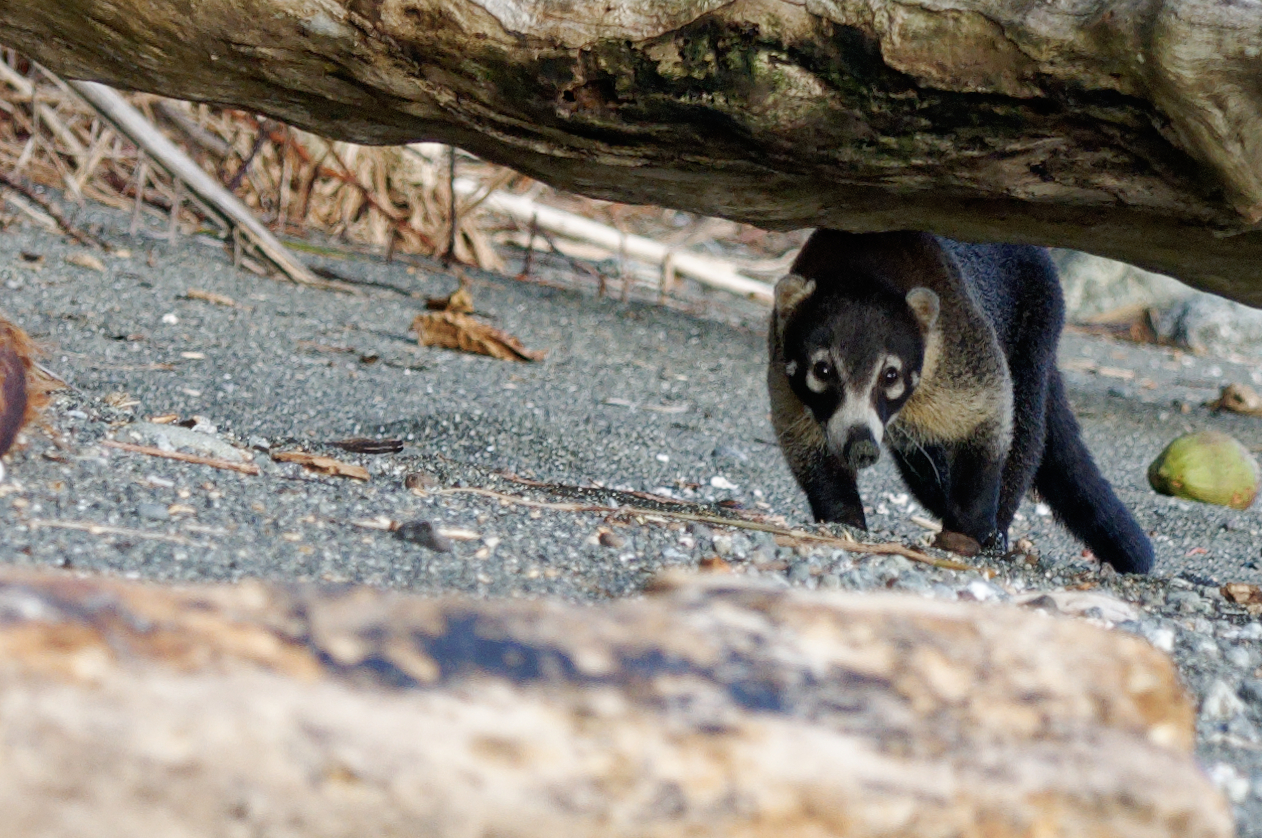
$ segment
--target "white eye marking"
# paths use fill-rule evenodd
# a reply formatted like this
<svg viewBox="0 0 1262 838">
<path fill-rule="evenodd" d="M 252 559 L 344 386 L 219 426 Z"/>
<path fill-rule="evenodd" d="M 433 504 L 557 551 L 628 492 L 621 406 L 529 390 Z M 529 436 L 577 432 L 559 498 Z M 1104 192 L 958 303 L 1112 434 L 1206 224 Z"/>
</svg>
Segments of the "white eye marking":
<svg viewBox="0 0 1262 838">
<path fill-rule="evenodd" d="M 799 366 L 797 360 L 786 362 L 785 369 L 785 373 L 787 377 L 791 378 L 797 374 Z"/>
<path fill-rule="evenodd" d="M 901 374 L 904 366 L 903 358 L 893 355 L 886 355 L 879 366 L 880 371 L 878 378 L 878 383 L 883 389 L 888 400 L 896 400 L 902 397 L 906 391 L 906 385 Z"/>
<path fill-rule="evenodd" d="M 919 372 L 913 371 L 910 376 L 912 386 L 917 387 L 920 381 L 920 376 Z"/>
<path fill-rule="evenodd" d="M 828 350 L 820 349 L 810 355 L 811 365 L 807 372 L 805 381 L 808 388 L 817 393 L 823 393 L 830 387 L 829 379 L 833 373 L 833 368 Z"/>
</svg>

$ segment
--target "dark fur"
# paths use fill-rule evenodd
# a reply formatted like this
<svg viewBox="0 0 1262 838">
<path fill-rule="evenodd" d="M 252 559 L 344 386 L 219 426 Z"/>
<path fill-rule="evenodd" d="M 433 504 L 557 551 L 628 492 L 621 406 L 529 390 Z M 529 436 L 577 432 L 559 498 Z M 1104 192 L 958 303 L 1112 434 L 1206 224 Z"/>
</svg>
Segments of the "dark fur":
<svg viewBox="0 0 1262 838">
<path fill-rule="evenodd" d="M 919 233 L 851 234 L 820 229 L 809 239 L 794 265 L 792 273 L 815 282 L 814 294 L 772 318 L 769 382 L 777 428 L 785 455 L 819 519 L 865 526 L 855 473 L 798 415 L 826 421 L 829 406 L 809 403 L 818 396 L 784 375 L 785 363 L 798 346 L 831 330 L 833 344 L 858 357 L 881 351 L 895 352 L 920 367 L 925 340 L 904 298 L 909 290 L 922 286 L 935 292 L 940 300 L 934 364 L 914 392 L 879 418 L 888 424 L 887 439 L 901 473 L 918 500 L 950 530 L 964 533 L 989 546 L 1002 548 L 1017 505 L 1033 485 L 1067 527 L 1101 559 L 1123 572 L 1147 572 L 1154 558 L 1149 540 L 1094 465 L 1067 401 L 1054 358 L 1064 318 L 1061 289 L 1045 250 L 1013 245 L 969 245 Z"/>
</svg>

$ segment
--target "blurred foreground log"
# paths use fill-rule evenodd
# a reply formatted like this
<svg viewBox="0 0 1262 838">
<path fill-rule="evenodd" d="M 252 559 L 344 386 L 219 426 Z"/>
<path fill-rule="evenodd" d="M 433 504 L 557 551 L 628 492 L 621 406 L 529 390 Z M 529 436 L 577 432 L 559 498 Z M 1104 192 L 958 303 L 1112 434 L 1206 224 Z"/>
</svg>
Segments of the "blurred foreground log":
<svg viewBox="0 0 1262 838">
<path fill-rule="evenodd" d="M 1262 304 L 1262 95 L 1257 85 L 1262 5 L 1198 0 L 1024 2 L 1020 0 L 827 0 L 750 2 L 663 0 L 629 3 L 547 0 L 0 0 L 0 40 L 69 77 L 256 109 L 327 136 L 370 143 L 447 141 L 568 190 L 630 202 L 654 203 L 775 227 L 827 225 L 852 229 L 921 228 L 957 237 L 1056 244 L 1119 258 L 1246 302 Z"/>
<path fill-rule="evenodd" d="M 326 592 L 257 586 L 179 589 L 11 571 L 0 574 L 0 802 L 8 835 L 147 835 L 456 836 L 1019 836 L 1229 836 L 1232 829 L 1226 805 L 1191 759 L 1193 712 L 1166 658 L 1137 638 L 1013 608 L 947 605 L 915 598 L 806 595 L 721 583 L 689 583 L 642 600 L 590 607 L 548 602 L 425 600 L 360 589 Z"/>
</svg>

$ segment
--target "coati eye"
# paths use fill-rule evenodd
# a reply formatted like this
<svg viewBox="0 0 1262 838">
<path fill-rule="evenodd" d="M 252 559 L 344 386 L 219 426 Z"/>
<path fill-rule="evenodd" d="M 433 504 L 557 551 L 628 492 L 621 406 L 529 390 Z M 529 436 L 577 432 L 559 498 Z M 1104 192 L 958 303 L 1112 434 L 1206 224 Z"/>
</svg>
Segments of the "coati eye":
<svg viewBox="0 0 1262 838">
<path fill-rule="evenodd" d="M 821 360 L 815 362 L 812 368 L 812 372 L 816 378 L 822 381 L 826 380 L 832 377 L 833 373 L 833 367 L 826 361 Z"/>
<path fill-rule="evenodd" d="M 899 370 L 892 366 L 888 366 L 883 372 L 881 376 L 882 385 L 888 387 L 898 382 L 900 377 Z"/>
</svg>

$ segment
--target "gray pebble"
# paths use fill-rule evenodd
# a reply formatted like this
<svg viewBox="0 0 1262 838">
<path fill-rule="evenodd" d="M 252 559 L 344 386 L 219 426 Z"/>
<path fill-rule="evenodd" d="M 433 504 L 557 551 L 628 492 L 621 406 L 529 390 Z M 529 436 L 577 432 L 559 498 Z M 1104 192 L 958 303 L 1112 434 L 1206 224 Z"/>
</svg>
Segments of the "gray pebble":
<svg viewBox="0 0 1262 838">
<path fill-rule="evenodd" d="M 1169 606 L 1176 608 L 1183 613 L 1195 613 L 1201 610 L 1204 605 L 1201 595 L 1194 591 L 1186 590 L 1179 590 L 1170 592 L 1166 599 Z"/>
<path fill-rule="evenodd" d="M 712 537 L 713 550 L 720 556 L 725 557 L 732 555 L 734 551 L 733 546 L 733 540 L 731 536 L 726 534 L 719 534 Z"/>
<path fill-rule="evenodd" d="M 1227 650 L 1224 655 L 1226 662 L 1236 667 L 1243 669 L 1251 669 L 1254 665 L 1254 654 L 1248 649 L 1241 646 L 1235 646 Z"/>
<path fill-rule="evenodd" d="M 1246 709 L 1246 704 L 1235 691 L 1223 680 L 1219 679 L 1211 683 L 1202 702 L 1200 713 L 1201 718 L 1210 721 L 1227 721 Z"/>
<path fill-rule="evenodd" d="M 161 521 L 169 520 L 171 516 L 166 505 L 160 503 L 148 502 L 142 502 L 137 505 L 136 510 L 138 516 L 146 520 Z"/>
<path fill-rule="evenodd" d="M 755 564 L 767 564 L 777 559 L 774 550 L 769 550 L 765 547 L 760 546 L 753 550 L 749 555 L 749 560 Z"/>
<path fill-rule="evenodd" d="M 1247 678 L 1241 684 L 1238 691 L 1241 698 L 1258 708 L 1262 710 L 1262 679 L 1256 678 Z"/>
<path fill-rule="evenodd" d="M 808 562 L 804 561 L 798 561 L 790 567 L 788 575 L 789 581 L 796 583 L 803 583 L 812 578 L 811 568 Z"/>
</svg>

